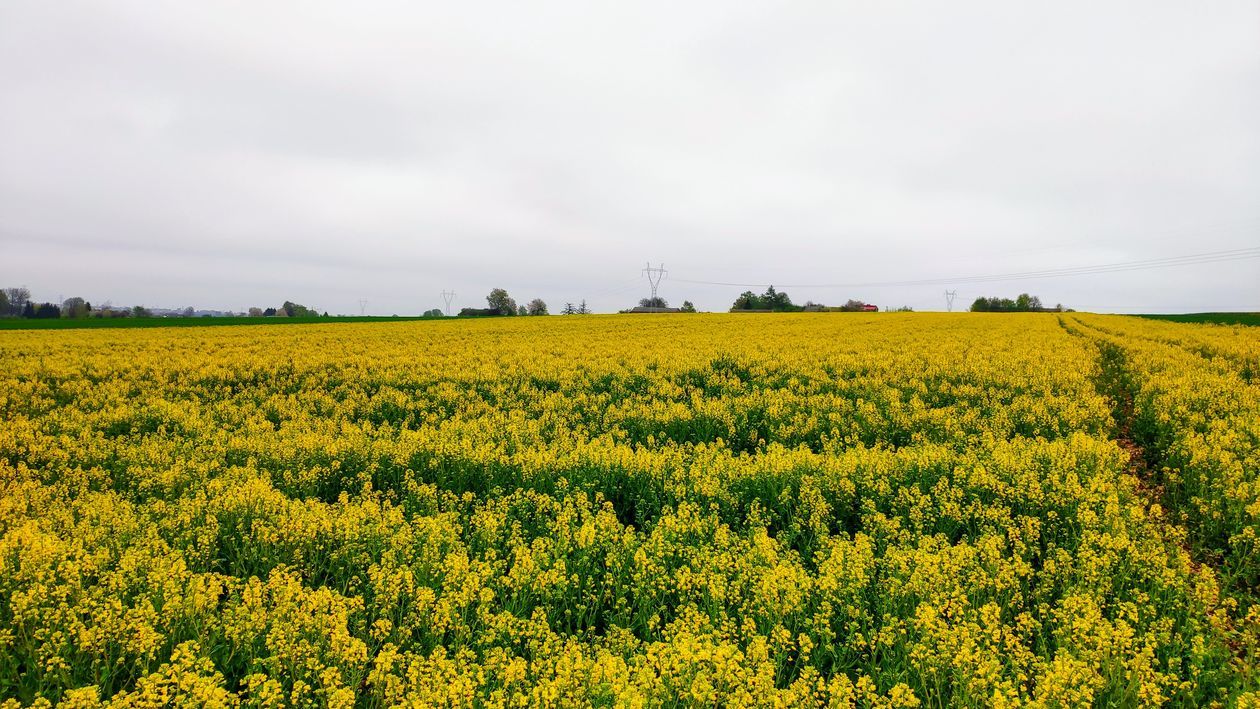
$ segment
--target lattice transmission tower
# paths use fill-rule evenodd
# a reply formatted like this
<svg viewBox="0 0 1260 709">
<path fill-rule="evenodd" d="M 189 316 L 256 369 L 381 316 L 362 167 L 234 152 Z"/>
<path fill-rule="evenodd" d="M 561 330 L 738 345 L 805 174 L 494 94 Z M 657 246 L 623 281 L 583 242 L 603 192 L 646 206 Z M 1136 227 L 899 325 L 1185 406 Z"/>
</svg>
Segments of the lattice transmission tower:
<svg viewBox="0 0 1260 709">
<path fill-rule="evenodd" d="M 655 303 L 657 299 L 658 288 L 662 280 L 666 277 L 667 273 L 662 264 L 654 269 L 648 261 L 646 266 L 642 271 L 647 277 L 649 282 L 651 294 L 651 300 Z"/>
</svg>

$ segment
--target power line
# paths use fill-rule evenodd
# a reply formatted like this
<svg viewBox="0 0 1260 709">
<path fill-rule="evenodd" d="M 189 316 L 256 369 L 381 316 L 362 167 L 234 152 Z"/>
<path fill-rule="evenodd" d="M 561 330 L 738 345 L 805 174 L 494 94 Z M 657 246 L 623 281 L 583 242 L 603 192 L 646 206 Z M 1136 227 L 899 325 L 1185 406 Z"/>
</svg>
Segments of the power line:
<svg viewBox="0 0 1260 709">
<path fill-rule="evenodd" d="M 365 315 L 365 310 L 368 303 L 367 299 L 362 298 L 358 300 L 361 312 L 361 316 Z"/>
<path fill-rule="evenodd" d="M 779 284 L 779 287 L 806 288 L 848 288 L 935 285 L 950 285 L 960 283 L 982 283 L 1000 281 L 1037 279 L 1143 270 L 1260 258 L 1260 247 L 1245 248 L 1185 255 L 1173 257 L 1065 268 L 998 274 L 896 281 L 819 284 Z M 693 284 L 738 287 L 763 287 L 769 285 L 764 283 L 715 282 L 689 279 L 674 279 L 680 282 Z"/>
<path fill-rule="evenodd" d="M 956 290 L 945 290 L 945 296 L 947 304 L 947 311 L 952 313 L 952 308 L 957 292 Z"/>
<path fill-rule="evenodd" d="M 1011 280 L 1019 278 L 1034 278 L 1053 277 L 1061 275 L 1086 275 L 1094 273 L 1102 273 L 1195 264 L 1200 263 L 1209 263 L 1260 257 L 1260 248 L 1246 248 L 1221 251 L 1127 262 L 1121 262 L 1089 266 L 1048 269 L 990 276 L 978 276 L 956 279 L 955 281 L 985 282 L 993 280 Z"/>
<path fill-rule="evenodd" d="M 446 305 L 446 315 L 450 316 L 451 303 L 456 294 L 453 290 L 450 291 L 444 290 L 441 293 Z"/>
<path fill-rule="evenodd" d="M 1146 228 L 1138 232 L 1129 232 L 1082 235 L 1071 240 L 1048 243 L 1038 240 L 1038 245 L 1031 248 L 1016 249 L 996 252 L 992 255 L 1024 254 L 1081 247 L 1108 240 L 1121 235 L 1141 240 L 1146 244 L 1177 238 L 1180 243 L 1194 239 L 1201 239 L 1209 235 L 1225 235 L 1236 234 L 1253 235 L 1260 226 L 1260 217 L 1252 217 L 1241 220 L 1187 224 L 1157 228 Z"/>
<path fill-rule="evenodd" d="M 641 287 L 642 277 L 619 284 L 607 287 L 588 292 L 588 296 L 592 295 L 597 296 L 612 294 L 618 294 Z"/>
</svg>

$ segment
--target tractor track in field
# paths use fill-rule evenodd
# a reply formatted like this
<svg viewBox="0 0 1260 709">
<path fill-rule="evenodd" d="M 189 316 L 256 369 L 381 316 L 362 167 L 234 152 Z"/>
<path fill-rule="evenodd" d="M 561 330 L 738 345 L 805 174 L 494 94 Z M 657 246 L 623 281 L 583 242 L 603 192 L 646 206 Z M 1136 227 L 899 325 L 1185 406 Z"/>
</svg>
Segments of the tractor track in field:
<svg viewBox="0 0 1260 709">
<path fill-rule="evenodd" d="M 1144 506 L 1158 525 L 1169 530 L 1169 535 L 1186 554 L 1193 572 L 1197 573 L 1205 566 L 1216 571 L 1216 565 L 1197 554 L 1188 542 L 1188 531 L 1179 521 L 1177 511 L 1168 506 L 1162 477 L 1160 456 L 1140 441 L 1135 432 L 1136 415 L 1134 401 L 1134 385 L 1125 371 L 1125 355 L 1121 347 L 1082 331 L 1060 318 L 1060 323 L 1068 333 L 1092 343 L 1098 354 L 1099 370 L 1094 378 L 1095 389 L 1111 406 L 1113 425 L 1111 438 L 1127 456 L 1124 471 L 1134 482 Z"/>
<path fill-rule="evenodd" d="M 1164 488 L 1155 471 L 1159 470 L 1158 462 L 1152 452 L 1135 438 L 1134 429 L 1135 420 L 1133 391 L 1123 370 L 1123 353 L 1118 346 L 1097 341 L 1101 371 L 1095 383 L 1098 390 L 1111 404 L 1114 427 L 1112 437 L 1118 446 L 1128 454 L 1125 472 L 1135 479 L 1139 490 L 1149 503 L 1162 503 L 1165 498 Z"/>
<path fill-rule="evenodd" d="M 1127 455 L 1125 471 L 1136 483 L 1135 487 L 1152 521 L 1168 541 L 1174 543 L 1185 554 L 1191 574 L 1197 575 L 1206 571 L 1215 580 L 1216 594 L 1213 604 L 1226 643 L 1238 662 L 1253 663 L 1257 653 L 1257 629 L 1248 624 L 1247 601 L 1237 606 L 1239 589 L 1232 586 L 1223 575 L 1223 559 L 1191 542 L 1194 531 L 1183 513 L 1166 495 L 1163 453 L 1150 443 L 1144 444 L 1136 428 L 1137 416 L 1135 403 L 1136 385 L 1126 369 L 1126 354 L 1121 346 L 1084 331 L 1060 318 L 1060 323 L 1068 333 L 1091 342 L 1097 348 L 1099 369 L 1094 379 L 1095 389 L 1111 404 L 1113 424 L 1112 439 Z"/>
<path fill-rule="evenodd" d="M 1237 609 L 1228 605 L 1228 587 L 1221 575 L 1220 561 L 1197 551 L 1190 543 L 1190 531 L 1175 506 L 1168 506 L 1162 474 L 1162 462 L 1158 452 L 1143 444 L 1135 435 L 1136 416 L 1134 400 L 1135 386 L 1125 370 L 1125 353 L 1120 346 L 1080 330 L 1060 318 L 1060 324 L 1068 334 L 1089 341 L 1097 349 L 1099 369 L 1094 379 L 1095 390 L 1108 401 L 1112 410 L 1113 428 L 1110 437 L 1127 455 L 1124 471 L 1135 483 L 1136 492 L 1154 525 L 1165 539 L 1174 544 L 1184 553 L 1191 574 L 1196 576 L 1206 570 L 1215 581 L 1217 590 L 1213 605 L 1221 613 L 1217 616 L 1225 634 L 1225 642 L 1237 661 L 1249 662 L 1254 641 L 1248 639 L 1248 632 L 1241 624 Z"/>
<path fill-rule="evenodd" d="M 1124 472 L 1133 479 L 1137 493 L 1152 522 L 1169 542 L 1174 543 L 1185 554 L 1191 574 L 1197 575 L 1205 570 L 1215 579 L 1217 590 L 1214 606 L 1222 612 L 1218 617 L 1226 634 L 1225 641 L 1237 660 L 1249 661 L 1255 640 L 1248 640 L 1248 631 L 1242 627 L 1238 609 L 1228 605 L 1229 588 L 1222 577 L 1220 560 L 1195 549 L 1190 543 L 1191 532 L 1176 507 L 1168 504 L 1162 473 L 1162 455 L 1141 442 L 1135 432 L 1136 417 L 1134 400 L 1135 386 L 1125 369 L 1125 353 L 1120 346 L 1083 331 L 1060 318 L 1060 324 L 1068 334 L 1090 342 L 1097 349 L 1099 370 L 1094 379 L 1095 390 L 1108 401 L 1112 410 L 1113 427 L 1111 438 L 1127 455 Z"/>
</svg>

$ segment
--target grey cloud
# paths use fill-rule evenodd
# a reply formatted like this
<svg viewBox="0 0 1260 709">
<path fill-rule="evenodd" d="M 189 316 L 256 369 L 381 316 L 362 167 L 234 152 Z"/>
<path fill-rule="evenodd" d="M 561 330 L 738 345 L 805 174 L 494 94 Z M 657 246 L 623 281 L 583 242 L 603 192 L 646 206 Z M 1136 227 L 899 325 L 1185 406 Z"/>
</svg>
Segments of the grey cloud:
<svg viewBox="0 0 1260 709">
<path fill-rule="evenodd" d="M 1166 256 L 1260 244 L 1260 8 L 1251 2 L 1191 3 L 768 3 L 174 3 L 13 1 L 0 6 L 0 283 L 26 283 L 44 299 L 71 292 L 120 302 L 236 308 L 300 298 L 335 312 L 354 312 L 361 296 L 378 312 L 415 312 L 439 304 L 438 290 L 455 287 L 466 306 L 495 286 L 555 303 L 586 298 L 603 311 L 627 306 L 641 294 L 634 281 L 644 260 L 665 261 L 675 278 L 662 293 L 712 309 L 725 308 L 738 289 L 681 283 L 681 279 L 771 283 L 846 283 L 1002 273 Z M 1102 310 L 1260 309 L 1260 260 L 1173 269 L 959 287 L 960 297 L 1032 290 L 1047 300 Z M 855 297 L 924 309 L 942 307 L 939 287 L 792 290 L 793 298 L 832 301 Z"/>
</svg>

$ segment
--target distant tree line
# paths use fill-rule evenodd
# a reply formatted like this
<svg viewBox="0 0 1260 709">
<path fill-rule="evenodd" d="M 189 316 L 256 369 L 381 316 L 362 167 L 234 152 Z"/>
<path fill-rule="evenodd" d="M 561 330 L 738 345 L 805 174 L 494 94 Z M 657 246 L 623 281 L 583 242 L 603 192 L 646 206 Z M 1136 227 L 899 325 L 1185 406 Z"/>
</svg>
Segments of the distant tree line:
<svg viewBox="0 0 1260 709">
<path fill-rule="evenodd" d="M 978 297 L 972 304 L 970 308 L 971 312 L 1032 312 L 1063 311 L 1063 307 L 1060 303 L 1052 308 L 1043 307 L 1041 300 L 1038 296 L 1022 293 L 1014 299 L 998 297 Z"/>
<path fill-rule="evenodd" d="M 751 291 L 745 291 L 734 302 L 731 307 L 731 312 L 746 311 L 794 312 L 809 311 L 832 311 L 855 312 L 869 311 L 877 308 L 860 300 L 850 299 L 842 306 L 827 306 L 809 301 L 802 305 L 794 304 L 786 292 L 777 290 L 771 284 L 764 293 L 758 294 Z"/>
<path fill-rule="evenodd" d="M 142 318 L 162 316 L 194 317 L 197 311 L 190 306 L 179 310 L 162 310 L 155 313 L 152 309 L 139 305 L 128 308 L 116 308 L 108 303 L 96 309 L 91 303 L 80 297 L 71 297 L 60 303 L 40 303 L 32 300 L 29 289 L 25 287 L 0 288 L 0 318 L 104 318 L 127 317 Z M 489 307 L 484 309 L 466 308 L 459 313 L 463 316 L 484 316 L 549 315 L 548 305 L 540 298 L 536 298 L 521 306 L 501 288 L 494 288 L 487 298 Z M 278 317 L 301 318 L 330 317 L 327 311 L 320 313 L 316 309 L 286 299 L 279 307 L 251 307 L 238 315 L 251 317 Z M 592 312 L 584 300 L 578 305 L 566 304 L 565 314 L 588 314 Z M 423 317 L 444 317 L 442 309 L 433 308 L 424 312 Z M 223 314 L 213 311 L 201 315 Z M 228 316 L 237 315 L 227 311 Z"/>
<path fill-rule="evenodd" d="M 36 302 L 32 300 L 29 289 L 25 287 L 8 287 L 0 290 L 0 317 L 12 317 L 34 319 L 40 319 L 100 317 L 105 316 L 99 311 L 94 311 L 90 303 L 80 297 L 73 297 L 66 299 L 60 304 L 48 302 Z"/>
<path fill-rule="evenodd" d="M 804 310 L 803 306 L 795 305 L 786 292 L 776 290 L 774 286 L 770 285 L 765 292 L 759 295 L 751 291 L 745 291 L 735 300 L 731 307 L 731 311 L 754 311 L 795 312 Z"/>
<path fill-rule="evenodd" d="M 256 307 L 250 307 L 246 314 L 251 317 L 301 317 L 305 318 L 316 317 L 321 317 L 321 314 L 316 310 L 303 305 L 286 300 L 279 308 L 271 307 L 264 308 Z M 322 317 L 329 317 L 328 312 L 323 312 Z"/>
<path fill-rule="evenodd" d="M 544 316 L 549 314 L 548 306 L 541 298 L 535 298 L 524 305 L 520 305 L 502 288 L 493 288 L 486 297 L 488 308 L 462 308 L 458 316 L 465 317 L 522 316 Z M 585 310 L 587 306 L 583 300 L 581 307 Z"/>
<path fill-rule="evenodd" d="M 32 301 L 29 289 L 22 287 L 0 288 L 0 317 L 41 319 L 56 318 L 78 318 L 155 317 L 155 311 L 140 305 L 117 309 L 108 302 L 97 308 L 80 296 L 68 298 L 58 303 Z M 837 311 L 856 312 L 878 310 L 875 306 L 852 298 L 840 306 L 826 306 L 809 301 L 802 305 L 795 304 L 786 292 L 778 290 L 772 285 L 759 294 L 749 290 L 740 294 L 732 304 L 730 311 L 794 312 L 805 311 Z M 541 298 L 535 298 L 524 304 L 519 304 L 502 288 L 493 288 L 486 297 L 487 308 L 462 308 L 458 315 L 466 317 L 511 316 L 537 316 L 550 314 L 548 306 Z M 1033 312 L 1064 311 L 1063 306 L 1045 307 L 1038 296 L 1022 293 L 1015 298 L 995 297 L 979 297 L 970 306 L 971 312 Z M 286 317 L 299 318 L 330 317 L 327 311 L 320 313 L 315 309 L 286 299 L 280 307 L 252 307 L 240 314 L 252 317 Z M 580 315 L 593 313 L 583 299 L 579 304 L 566 302 L 559 315 Z M 669 308 L 666 298 L 655 296 L 639 300 L 640 308 Z M 158 310 L 156 316 L 173 316 L 194 317 L 197 312 L 191 306 L 179 310 Z M 692 301 L 684 301 L 678 312 L 693 313 L 697 310 Z M 423 312 L 423 317 L 443 317 L 443 310 L 435 308 Z M 203 316 L 222 314 L 217 311 L 202 312 Z M 911 311 L 911 307 L 903 306 L 895 311 Z"/>
<path fill-rule="evenodd" d="M 37 319 L 60 318 L 105 318 L 196 317 L 199 311 L 190 306 L 181 309 L 156 311 L 141 305 L 119 308 L 107 302 L 98 307 L 81 297 L 69 297 L 59 304 L 48 302 L 40 303 L 32 300 L 29 289 L 25 287 L 0 288 L 0 317 L 12 317 Z M 320 317 L 320 313 L 313 309 L 291 301 L 286 301 L 278 308 L 250 308 L 245 312 L 238 314 L 258 317 L 271 316 L 300 317 Z M 231 312 L 201 311 L 202 318 L 214 315 L 237 315 Z M 325 311 L 322 317 L 329 317 Z"/>
</svg>

